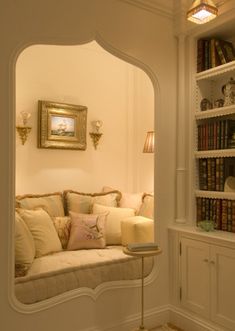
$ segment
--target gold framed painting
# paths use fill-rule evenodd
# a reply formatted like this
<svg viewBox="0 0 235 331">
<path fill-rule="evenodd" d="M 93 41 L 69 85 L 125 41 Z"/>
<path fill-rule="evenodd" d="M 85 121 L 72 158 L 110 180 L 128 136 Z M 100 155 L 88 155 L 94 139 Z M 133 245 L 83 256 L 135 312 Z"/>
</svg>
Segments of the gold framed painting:
<svg viewBox="0 0 235 331">
<path fill-rule="evenodd" d="M 87 115 L 87 107 L 78 105 L 59 103 L 48 101 L 43 101 L 41 99 L 38 103 L 38 148 L 66 149 L 86 150 L 86 137 Z"/>
</svg>

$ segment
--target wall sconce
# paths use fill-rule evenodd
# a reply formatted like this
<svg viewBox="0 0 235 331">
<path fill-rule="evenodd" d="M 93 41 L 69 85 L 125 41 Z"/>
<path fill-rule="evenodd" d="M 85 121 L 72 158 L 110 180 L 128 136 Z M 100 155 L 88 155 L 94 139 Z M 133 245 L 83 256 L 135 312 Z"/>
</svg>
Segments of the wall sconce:
<svg viewBox="0 0 235 331">
<path fill-rule="evenodd" d="M 187 13 L 187 18 L 188 20 L 197 24 L 203 24 L 208 22 L 215 18 L 218 14 L 218 9 L 212 0 L 194 0 L 191 7 L 190 8 Z"/>
<path fill-rule="evenodd" d="M 22 143 L 22 145 L 24 145 L 32 128 L 28 126 L 27 125 L 28 121 L 31 116 L 31 114 L 27 112 L 23 111 L 20 114 L 21 119 L 23 124 L 22 126 L 16 126 L 16 128 Z"/>
<path fill-rule="evenodd" d="M 143 151 L 143 153 L 154 153 L 154 131 L 149 131 L 148 133 L 147 131 L 147 135 L 146 137 L 144 146 Z"/>
<path fill-rule="evenodd" d="M 89 134 L 93 142 L 94 147 L 96 150 L 100 139 L 102 135 L 103 134 L 99 132 L 100 129 L 103 124 L 103 122 L 99 120 L 95 120 L 97 121 L 91 121 L 91 124 L 93 128 L 93 132 L 90 132 Z"/>
</svg>

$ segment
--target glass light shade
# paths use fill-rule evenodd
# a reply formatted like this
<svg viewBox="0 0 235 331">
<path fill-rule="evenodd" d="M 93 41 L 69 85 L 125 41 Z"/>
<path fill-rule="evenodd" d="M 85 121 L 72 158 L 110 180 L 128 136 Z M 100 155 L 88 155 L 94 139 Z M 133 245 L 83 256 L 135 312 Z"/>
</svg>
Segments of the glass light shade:
<svg viewBox="0 0 235 331">
<path fill-rule="evenodd" d="M 102 127 L 103 123 L 101 120 L 94 120 L 96 121 L 92 121 L 91 123 L 94 131 L 98 133 L 100 128 Z"/>
<path fill-rule="evenodd" d="M 147 134 L 143 150 L 143 153 L 154 153 L 154 131 L 150 131 L 148 132 L 147 133 Z"/>
<path fill-rule="evenodd" d="M 25 111 L 21 111 L 20 114 L 20 116 L 24 126 L 26 126 L 30 117 L 31 117 L 31 113 Z"/>
<path fill-rule="evenodd" d="M 188 20 L 197 24 L 203 24 L 208 22 L 215 18 L 218 14 L 218 10 L 216 6 L 214 4 L 212 0 L 194 0 L 192 5 L 187 13 L 187 18 Z"/>
</svg>

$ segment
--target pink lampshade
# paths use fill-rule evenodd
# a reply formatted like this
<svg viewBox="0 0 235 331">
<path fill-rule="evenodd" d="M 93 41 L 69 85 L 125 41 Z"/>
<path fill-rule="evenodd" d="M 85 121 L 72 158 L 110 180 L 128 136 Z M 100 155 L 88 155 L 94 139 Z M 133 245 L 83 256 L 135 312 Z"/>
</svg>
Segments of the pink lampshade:
<svg viewBox="0 0 235 331">
<path fill-rule="evenodd" d="M 148 132 L 147 133 L 147 134 L 143 150 L 143 153 L 154 153 L 154 131 L 150 131 Z"/>
</svg>

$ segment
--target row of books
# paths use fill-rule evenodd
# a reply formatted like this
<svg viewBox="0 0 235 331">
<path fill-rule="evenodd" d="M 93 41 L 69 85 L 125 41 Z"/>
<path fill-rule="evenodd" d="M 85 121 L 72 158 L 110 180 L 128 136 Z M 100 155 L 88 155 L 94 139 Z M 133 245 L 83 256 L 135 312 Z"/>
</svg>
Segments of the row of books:
<svg viewBox="0 0 235 331">
<path fill-rule="evenodd" d="M 200 190 L 217 191 L 224 191 L 224 184 L 227 177 L 231 176 L 235 176 L 235 158 L 231 157 L 226 158 L 203 158 L 198 160 L 199 164 L 199 186 Z"/>
<path fill-rule="evenodd" d="M 202 221 L 207 220 L 211 220 L 214 224 L 214 228 L 218 230 L 233 232 L 235 233 L 235 200 L 217 199 L 204 198 L 198 197 L 197 200 L 197 224 Z"/>
<path fill-rule="evenodd" d="M 224 120 L 216 120 L 198 125 L 198 150 L 209 150 L 220 149 L 235 148 L 235 138 L 233 135 L 235 132 L 235 120 L 229 119 Z"/>
<path fill-rule="evenodd" d="M 202 38 L 197 41 L 197 72 L 200 72 L 217 66 L 223 64 L 227 63 L 231 61 L 235 60 L 235 52 L 234 47 L 232 43 L 228 41 L 219 39 L 217 38 Z"/>
</svg>

